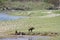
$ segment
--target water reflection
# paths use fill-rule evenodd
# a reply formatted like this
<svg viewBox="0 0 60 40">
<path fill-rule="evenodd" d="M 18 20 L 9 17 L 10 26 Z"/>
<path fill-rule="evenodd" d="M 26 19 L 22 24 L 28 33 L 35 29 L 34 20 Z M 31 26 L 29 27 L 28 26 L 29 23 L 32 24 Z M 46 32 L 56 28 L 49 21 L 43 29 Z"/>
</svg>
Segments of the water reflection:
<svg viewBox="0 0 60 40">
<path fill-rule="evenodd" d="M 27 39 L 29 40 L 33 40 L 32 36 L 31 38 Z"/>
</svg>

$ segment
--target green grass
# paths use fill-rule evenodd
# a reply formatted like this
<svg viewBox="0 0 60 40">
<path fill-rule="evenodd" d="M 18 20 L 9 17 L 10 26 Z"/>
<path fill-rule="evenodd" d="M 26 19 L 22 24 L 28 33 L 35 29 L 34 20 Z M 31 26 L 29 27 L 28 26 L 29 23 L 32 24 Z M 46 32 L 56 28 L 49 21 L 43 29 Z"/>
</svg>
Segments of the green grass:
<svg viewBox="0 0 60 40">
<path fill-rule="evenodd" d="M 54 10 L 53 13 L 60 14 L 60 10 Z"/>
<path fill-rule="evenodd" d="M 15 30 L 21 31 L 20 32 L 28 32 L 28 30 L 30 27 L 35 27 L 35 30 L 33 32 L 36 32 L 38 33 L 41 32 L 42 34 L 43 32 L 57 32 L 57 33 L 60 33 L 60 16 L 57 17 L 54 17 L 54 18 L 27 18 L 27 19 L 19 19 L 19 20 L 15 20 L 15 21 L 4 21 L 4 22 L 0 22 L 0 24 L 2 24 L 2 26 L 0 26 L 0 28 L 3 28 L 4 30 L 1 31 L 5 31 L 5 33 L 11 34 L 10 33 L 14 33 L 15 32 Z M 59 40 L 60 39 L 60 37 L 58 36 L 57 37 L 53 37 L 51 40 Z M 8 30 L 5 31 L 5 28 L 7 28 Z M 50 40 L 49 38 L 48 40 Z M 8 28 L 9 28 L 9 29 Z"/>
<path fill-rule="evenodd" d="M 28 28 L 31 27 L 35 27 L 34 33 L 35 32 L 59 32 L 60 30 L 60 15 L 59 17 L 49 18 L 30 18 L 22 19 L 14 21 L 1 22 L 0 23 L 1 25 L 2 23 L 2 29 L 4 27 L 5 28 L 6 27 L 13 30 L 14 29 L 25 32 L 27 32 Z"/>
<path fill-rule="evenodd" d="M 0 21 L 0 31 L 5 32 L 7 34 L 13 33 L 17 30 L 21 32 L 28 32 L 28 30 L 30 27 L 34 27 L 36 29 L 32 31 L 34 32 L 38 32 L 36 33 L 42 32 L 40 33 L 47 32 L 55 32 L 60 33 L 60 16 L 53 17 L 49 18 L 40 18 L 35 16 L 42 16 L 48 15 L 48 10 L 39 10 L 39 11 L 21 11 L 13 12 L 9 12 L 9 15 L 14 15 L 21 16 L 29 16 L 31 18 L 18 19 L 19 20 L 9 21 Z M 60 36 L 56 36 L 58 37 L 54 37 L 50 40 L 59 40 L 60 38 Z M 29 12 L 32 14 L 30 15 L 28 15 Z M 53 14 L 53 11 L 52 12 Z M 10 13 L 11 13 L 12 14 L 10 14 Z M 17 13 L 17 14 L 16 15 L 16 13 Z M 41 14 L 42 14 L 43 15 L 41 15 Z M 34 16 L 34 17 L 33 18 L 33 16 Z M 3 29 L 4 29 L 4 30 L 3 31 Z M 60 35 L 60 34 L 59 33 L 59 35 Z"/>
<path fill-rule="evenodd" d="M 10 15 L 21 16 L 43 16 L 48 15 L 48 11 L 46 10 L 36 10 L 34 11 L 9 11 L 8 14 Z"/>
<path fill-rule="evenodd" d="M 44 16 L 49 14 L 47 12 L 49 11 L 45 10 L 40 10 L 38 11 L 21 11 L 23 12 L 17 11 L 15 12 L 11 12 L 11 14 L 10 13 L 9 11 L 9 15 L 15 15 L 20 16 L 28 16 L 32 18 L 30 18 L 18 19 L 19 20 L 11 21 L 3 21 L 1 22 L 0 20 L 0 23 L 2 27 L 0 28 L 8 28 L 7 32 L 8 30 L 9 32 L 9 29 L 13 30 L 17 30 L 21 31 L 28 32 L 28 28 L 30 27 L 34 27 L 37 28 L 33 31 L 36 32 L 46 32 L 44 31 L 48 32 L 52 31 L 50 32 L 59 32 L 60 31 L 59 27 L 60 29 L 60 16 L 56 17 L 48 18 L 40 18 L 35 16 Z M 27 14 L 30 13 L 30 15 Z M 45 13 L 44 14 L 44 12 L 45 12 Z"/>
</svg>

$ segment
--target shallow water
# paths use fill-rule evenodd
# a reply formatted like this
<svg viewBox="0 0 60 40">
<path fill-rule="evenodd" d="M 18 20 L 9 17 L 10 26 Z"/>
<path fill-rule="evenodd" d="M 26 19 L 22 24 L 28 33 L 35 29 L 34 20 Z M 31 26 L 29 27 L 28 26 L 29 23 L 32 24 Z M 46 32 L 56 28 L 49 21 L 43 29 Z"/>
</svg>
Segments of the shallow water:
<svg viewBox="0 0 60 40">
<path fill-rule="evenodd" d="M 1 40 L 47 40 L 51 38 L 47 36 L 23 36 L 25 37 L 15 38 L 4 38 L 0 39 Z"/>
<path fill-rule="evenodd" d="M 25 16 L 15 16 L 9 15 L 5 13 L 0 13 L 0 20 L 14 20 L 22 18 L 28 18 Z"/>
</svg>

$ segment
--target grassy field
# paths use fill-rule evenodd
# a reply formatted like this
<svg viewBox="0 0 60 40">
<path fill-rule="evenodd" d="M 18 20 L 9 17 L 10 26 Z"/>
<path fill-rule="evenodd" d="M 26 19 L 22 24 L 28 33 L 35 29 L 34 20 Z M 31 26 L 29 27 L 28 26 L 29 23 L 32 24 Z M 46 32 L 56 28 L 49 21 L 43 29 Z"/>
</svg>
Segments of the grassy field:
<svg viewBox="0 0 60 40">
<path fill-rule="evenodd" d="M 9 16 L 10 15 L 21 16 L 42 16 L 47 15 L 51 13 L 52 14 L 60 14 L 60 10 L 34 10 L 32 11 L 8 11 Z"/>
<path fill-rule="evenodd" d="M 59 35 L 58 36 L 54 36 L 53 38 L 47 40 L 60 40 L 60 14 L 60 10 L 45 10 L 51 7 L 53 7 L 53 5 L 49 3 L 43 2 L 38 1 L 40 2 L 31 2 L 33 1 L 26 2 L 22 2 L 16 1 L 18 2 L 14 1 L 15 2 L 6 1 L 8 2 L 3 2 L 3 6 L 2 4 L 0 7 L 4 8 L 5 5 L 5 7 L 14 8 L 21 8 L 25 10 L 25 11 L 18 10 L 20 11 L 12 10 L 13 11 L 9 10 L 11 11 L 4 10 L 8 13 L 7 14 L 15 16 L 26 16 L 29 18 L 22 18 L 17 20 L 5 21 L 0 21 L 0 33 L 0 37 L 3 37 L 1 35 L 6 34 L 16 33 L 15 32 L 16 30 L 22 32 L 26 32 L 27 33 L 29 28 L 32 27 L 36 28 L 33 30 L 33 32 L 38 33 L 45 33 L 46 32 L 51 33 L 49 32 L 53 33 L 51 32 L 55 33 L 53 32 L 59 33 Z M 0 11 L 1 13 L 1 9 Z M 27 10 L 29 11 L 26 11 Z M 56 15 L 57 15 L 57 16 L 56 17 Z M 40 39 L 39 38 L 39 40 L 40 40 Z M 42 39 L 41 38 L 41 40 L 42 40 Z"/>
<path fill-rule="evenodd" d="M 52 11 L 55 13 L 60 14 L 60 10 L 54 10 L 56 11 Z"/>
<path fill-rule="evenodd" d="M 45 16 L 50 14 L 59 14 L 60 13 L 58 9 L 58 11 L 53 10 L 55 11 L 49 10 L 51 11 L 47 10 L 43 11 L 45 10 L 40 10 L 38 11 L 21 11 L 15 12 L 17 11 L 13 12 L 9 12 L 8 11 L 9 15 L 17 16 L 15 15 L 20 16 L 28 16 L 29 18 L 20 19 L 12 21 L 0 21 L 0 32 L 3 32 L 4 34 L 4 32 L 8 34 L 16 32 L 14 31 L 17 30 L 21 32 L 28 32 L 28 30 L 30 27 L 34 27 L 35 29 L 34 28 L 33 32 L 38 32 L 36 33 L 41 32 L 41 33 L 46 32 L 55 32 L 60 33 L 60 16 L 50 17 L 39 18 L 42 16 Z M 56 36 L 58 37 L 54 37 L 50 40 L 60 40 L 60 36 Z M 57 13 L 55 13 L 55 12 L 56 12 Z M 60 35 L 60 34 L 59 33 L 59 35 Z"/>
<path fill-rule="evenodd" d="M 46 10 L 36 10 L 34 11 L 9 11 L 8 14 L 10 15 L 21 16 L 41 16 L 48 15 L 48 11 Z M 51 11 L 50 10 L 50 12 L 51 12 Z"/>
<path fill-rule="evenodd" d="M 59 32 L 60 30 L 60 26 L 59 28 L 60 24 L 60 18 L 59 20 L 60 16 L 57 17 L 51 18 L 29 18 L 21 19 L 14 21 L 9 21 L 5 22 L 7 21 L 1 22 L 0 22 L 2 27 L 6 28 L 4 27 L 6 27 L 10 29 L 14 29 L 25 32 L 26 31 L 27 31 L 29 27 L 35 27 L 35 30 L 33 31 L 38 32 Z"/>
</svg>

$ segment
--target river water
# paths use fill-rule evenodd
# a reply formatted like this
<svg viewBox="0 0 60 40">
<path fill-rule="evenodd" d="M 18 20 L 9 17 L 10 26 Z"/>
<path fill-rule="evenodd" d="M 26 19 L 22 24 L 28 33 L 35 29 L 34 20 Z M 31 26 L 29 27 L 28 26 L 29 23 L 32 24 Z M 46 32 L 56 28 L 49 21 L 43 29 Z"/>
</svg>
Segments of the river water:
<svg viewBox="0 0 60 40">
<path fill-rule="evenodd" d="M 22 18 L 27 18 L 27 16 L 15 16 L 9 15 L 5 13 L 0 13 L 0 20 L 16 20 Z"/>
<path fill-rule="evenodd" d="M 49 40 L 51 38 L 48 36 L 25 36 L 23 37 L 22 37 L 18 38 L 20 37 L 14 38 L 1 38 L 0 40 Z"/>
</svg>

